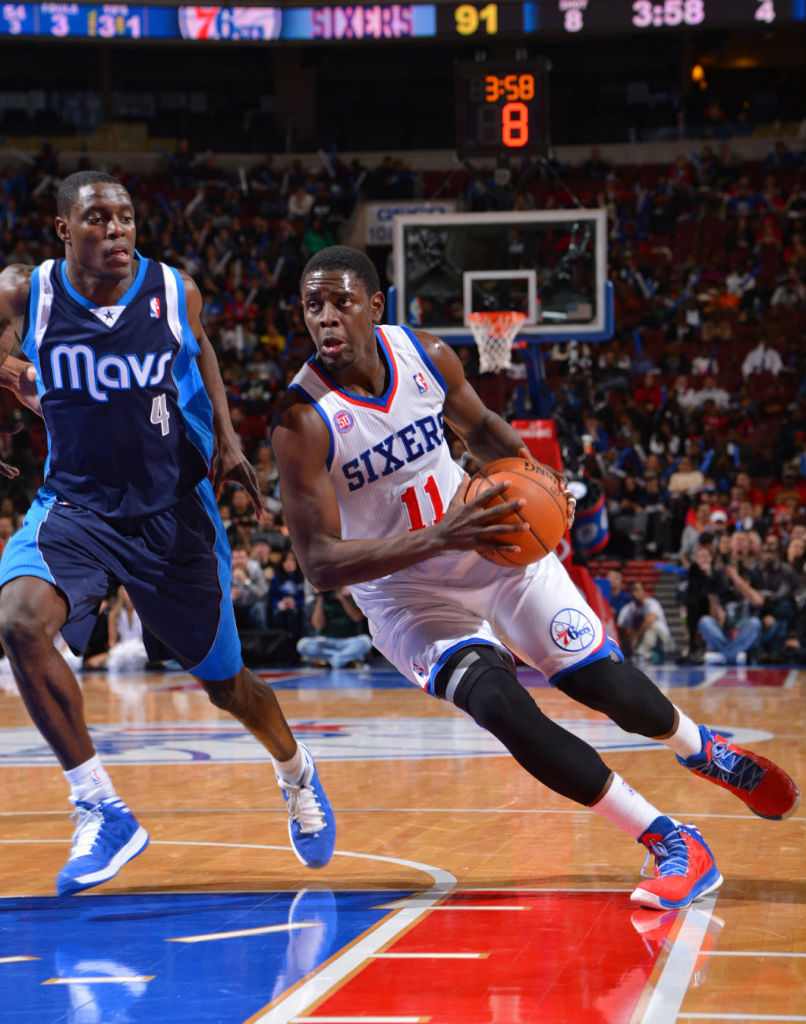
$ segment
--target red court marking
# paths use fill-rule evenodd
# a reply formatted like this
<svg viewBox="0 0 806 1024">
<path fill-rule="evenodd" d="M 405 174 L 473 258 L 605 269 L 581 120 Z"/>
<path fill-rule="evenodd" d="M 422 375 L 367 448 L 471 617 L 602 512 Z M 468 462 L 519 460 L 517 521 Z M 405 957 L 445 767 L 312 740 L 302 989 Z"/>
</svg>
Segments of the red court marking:
<svg viewBox="0 0 806 1024">
<path fill-rule="evenodd" d="M 434 1024 L 628 1024 L 677 914 L 631 909 L 628 892 L 540 893 L 514 891 L 455 893 L 384 951 L 390 953 L 485 953 L 481 959 L 373 959 L 338 990 L 308 1013 L 316 1017 L 420 1016 Z"/>
<path fill-rule="evenodd" d="M 724 670 L 724 674 L 711 685 L 715 686 L 748 687 L 784 687 L 790 669 L 774 668 L 770 669 L 752 666 L 750 669 L 729 667 Z"/>
</svg>

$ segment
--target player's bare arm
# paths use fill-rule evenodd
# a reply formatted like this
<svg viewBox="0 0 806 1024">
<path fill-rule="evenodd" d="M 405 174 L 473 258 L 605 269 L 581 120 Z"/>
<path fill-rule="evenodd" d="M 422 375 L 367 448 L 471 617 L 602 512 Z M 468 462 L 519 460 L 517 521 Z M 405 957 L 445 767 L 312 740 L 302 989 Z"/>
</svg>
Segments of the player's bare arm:
<svg viewBox="0 0 806 1024">
<path fill-rule="evenodd" d="M 11 354 L 14 349 L 19 347 L 19 336 L 30 291 L 31 267 L 22 265 L 11 265 L 0 274 L 0 386 L 10 390 L 20 402 L 41 416 L 41 410 L 36 385 L 36 370 L 30 362 Z M 19 475 L 19 469 L 0 460 L 0 475 L 10 479 Z M 15 433 L 24 425 L 19 423 L 9 430 L 0 427 L 0 432 Z"/>
<path fill-rule="evenodd" d="M 485 406 L 466 378 L 460 360 L 450 346 L 437 336 L 422 332 L 414 332 L 444 378 L 447 388 L 444 412 L 445 420 L 462 440 L 473 456 L 484 464 L 498 458 L 518 455 L 524 458 L 532 458 L 522 439 L 503 418 Z M 566 478 L 549 466 L 545 466 L 559 481 L 566 499 L 568 525 L 573 523 L 576 499 L 568 488 Z"/>
<path fill-rule="evenodd" d="M 284 512 L 294 550 L 304 573 L 313 586 L 323 590 L 359 583 L 401 570 L 448 549 L 472 549 L 483 547 L 512 548 L 492 539 L 498 521 L 519 507 L 519 502 L 511 502 L 488 509 L 484 507 L 493 493 L 499 494 L 503 487 L 488 491 L 481 499 L 464 504 L 462 487 L 438 524 L 392 537 L 343 541 L 337 497 L 326 465 L 330 443 L 329 435 L 317 411 L 292 392 L 285 397 L 272 434 L 272 445 L 279 470 Z"/>
<path fill-rule="evenodd" d="M 263 504 L 258 482 L 254 469 L 244 456 L 239 438 L 232 425 L 224 386 L 215 353 L 201 322 L 202 296 L 191 276 L 182 272 L 187 298 L 187 310 L 189 323 L 200 348 L 200 354 L 197 361 L 204 385 L 212 405 L 216 450 L 213 481 L 214 493 L 218 496 L 225 480 L 230 480 L 241 484 L 249 494 L 255 508 L 258 520 L 263 516 Z"/>
<path fill-rule="evenodd" d="M 19 343 L 19 337 L 29 296 L 32 267 L 14 263 L 0 273 L 0 364 L 2 364 Z"/>
</svg>

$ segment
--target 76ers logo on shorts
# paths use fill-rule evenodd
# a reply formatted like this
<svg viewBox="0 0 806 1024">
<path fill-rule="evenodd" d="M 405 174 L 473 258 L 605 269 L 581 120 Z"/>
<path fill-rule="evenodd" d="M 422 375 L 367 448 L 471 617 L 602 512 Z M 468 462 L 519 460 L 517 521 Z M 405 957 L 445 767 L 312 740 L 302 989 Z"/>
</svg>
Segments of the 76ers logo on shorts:
<svg viewBox="0 0 806 1024">
<path fill-rule="evenodd" d="M 591 645 L 595 637 L 595 631 L 593 625 L 586 615 L 574 608 L 565 608 L 558 612 L 551 621 L 550 629 L 553 642 L 563 651 L 574 652 L 582 651 Z"/>
<path fill-rule="evenodd" d="M 345 433 L 349 431 L 354 426 L 354 420 L 352 414 L 347 410 L 340 410 L 334 414 L 334 424 L 338 432 Z"/>
</svg>

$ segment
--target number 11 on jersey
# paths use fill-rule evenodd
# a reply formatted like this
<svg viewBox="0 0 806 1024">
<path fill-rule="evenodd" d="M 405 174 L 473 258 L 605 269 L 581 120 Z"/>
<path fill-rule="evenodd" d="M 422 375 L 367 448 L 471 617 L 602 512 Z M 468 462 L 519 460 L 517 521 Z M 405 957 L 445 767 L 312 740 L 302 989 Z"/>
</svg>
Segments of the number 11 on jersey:
<svg viewBox="0 0 806 1024">
<path fill-rule="evenodd" d="M 424 521 L 417 487 L 411 486 L 401 493 L 401 499 L 407 510 L 410 521 L 410 531 L 421 529 L 426 525 Z M 428 476 L 422 488 L 429 499 L 433 510 L 433 518 L 431 524 L 438 522 L 444 516 L 444 509 L 441 497 L 434 476 Z"/>
</svg>

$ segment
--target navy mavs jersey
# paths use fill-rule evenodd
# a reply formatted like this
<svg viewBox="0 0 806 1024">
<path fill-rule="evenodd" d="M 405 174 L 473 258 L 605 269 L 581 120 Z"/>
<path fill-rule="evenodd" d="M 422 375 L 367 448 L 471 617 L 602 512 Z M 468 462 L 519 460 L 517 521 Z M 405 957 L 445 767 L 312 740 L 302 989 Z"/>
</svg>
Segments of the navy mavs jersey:
<svg viewBox="0 0 806 1024">
<path fill-rule="evenodd" d="M 85 650 L 101 601 L 117 584 L 125 585 L 145 629 L 146 646 L 151 658 L 164 657 L 165 650 L 202 679 L 224 679 L 236 674 L 242 663 L 230 594 L 231 553 L 207 473 L 214 443 L 212 407 L 194 358 L 201 352 L 187 318 L 187 297 L 181 275 L 170 267 L 141 258 L 134 282 L 116 306 L 99 308 L 77 293 L 67 281 L 63 260 L 45 262 L 33 271 L 22 348 L 38 370 L 38 389 L 49 441 L 44 483 L 26 515 L 23 527 L 11 536 L 0 563 L 0 587 L 19 577 L 35 577 L 51 583 L 67 599 L 68 613 L 60 633 L 77 654 Z"/>
<path fill-rule="evenodd" d="M 185 288 L 178 271 L 142 257 L 132 286 L 114 307 L 98 307 L 75 291 L 67 280 L 64 260 L 46 261 L 32 273 L 28 320 L 21 348 L 38 370 L 40 402 L 49 439 L 44 483 L 60 498 L 108 517 L 140 517 L 171 507 L 206 476 L 213 449 L 211 406 L 194 359 L 200 352 L 187 320 Z"/>
</svg>

